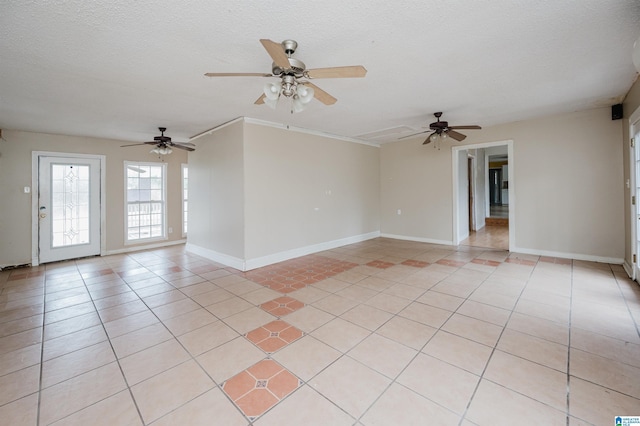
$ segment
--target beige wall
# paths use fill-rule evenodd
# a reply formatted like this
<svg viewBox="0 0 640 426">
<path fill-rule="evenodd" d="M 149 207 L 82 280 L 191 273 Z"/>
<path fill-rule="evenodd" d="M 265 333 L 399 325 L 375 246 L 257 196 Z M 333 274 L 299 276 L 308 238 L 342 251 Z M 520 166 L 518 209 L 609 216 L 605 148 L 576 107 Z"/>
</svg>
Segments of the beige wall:
<svg viewBox="0 0 640 426">
<path fill-rule="evenodd" d="M 238 259 L 244 259 L 244 198 L 243 127 L 242 122 L 236 122 L 195 140 L 196 150 L 189 154 L 189 221 L 188 244 Z"/>
<path fill-rule="evenodd" d="M 41 151 L 106 155 L 106 231 L 102 236 L 106 241 L 106 250 L 110 252 L 136 247 L 140 245 L 124 245 L 124 160 L 151 162 L 160 161 L 157 156 L 150 154 L 148 146 L 121 148 L 119 146 L 138 141 L 128 142 L 114 140 L 3 130 L 0 142 L 0 228 L 0 267 L 20 264 L 31 263 L 31 194 L 23 194 L 23 187 L 31 186 L 32 164 L 32 151 Z M 169 237 L 168 241 L 182 240 L 181 179 L 181 163 L 186 163 L 187 157 L 185 151 L 176 150 L 164 159 L 168 166 L 167 209 L 168 227 L 172 227 L 174 231 Z"/>
<path fill-rule="evenodd" d="M 630 136 L 629 132 L 630 128 L 629 118 L 640 106 L 640 78 L 638 78 L 626 96 L 623 103 L 623 112 L 624 116 L 622 121 L 623 127 L 622 147 L 624 156 L 623 164 L 624 168 L 624 182 L 630 181 L 630 170 L 632 170 L 630 163 L 631 159 Z M 624 198 L 625 226 L 625 262 L 627 266 L 632 265 L 632 256 L 633 252 L 632 245 L 632 238 L 631 223 L 632 217 L 630 199 L 631 201 L 632 189 L 625 186 Z"/>
<path fill-rule="evenodd" d="M 496 126 L 480 131 L 468 131 L 464 145 L 477 143 L 514 140 L 514 162 L 510 166 L 510 174 L 515 184 L 515 201 L 510 199 L 510 205 L 515 207 L 516 218 L 513 226 L 516 246 L 511 250 L 562 255 L 589 259 L 622 260 L 624 253 L 624 199 L 622 166 L 623 154 L 620 142 L 622 135 L 622 120 L 612 121 L 609 107 Z M 443 148 L 440 152 L 422 144 L 418 138 L 384 145 L 381 150 L 382 233 L 402 235 L 419 239 L 452 241 L 452 192 L 451 151 Z M 395 214 L 397 208 L 403 208 L 402 217 Z"/>
<path fill-rule="evenodd" d="M 243 118 L 196 139 L 197 151 L 189 156 L 189 200 L 190 204 L 188 250 L 240 269 L 249 269 L 322 249 L 323 245 L 379 232 L 379 149 L 375 147 L 317 135 L 248 122 Z"/>
<path fill-rule="evenodd" d="M 377 147 L 331 138 L 261 125 L 245 123 L 245 199 L 246 259 L 254 259 L 292 250 L 379 231 L 379 151 Z"/>
<path fill-rule="evenodd" d="M 403 237 L 448 244 L 452 242 L 452 170 L 451 151 L 445 148 L 438 150 L 431 145 L 423 146 L 423 139 L 408 139 L 393 143 L 383 144 L 380 149 L 381 233 L 386 235 Z M 397 210 L 402 211 L 399 216 Z"/>
</svg>

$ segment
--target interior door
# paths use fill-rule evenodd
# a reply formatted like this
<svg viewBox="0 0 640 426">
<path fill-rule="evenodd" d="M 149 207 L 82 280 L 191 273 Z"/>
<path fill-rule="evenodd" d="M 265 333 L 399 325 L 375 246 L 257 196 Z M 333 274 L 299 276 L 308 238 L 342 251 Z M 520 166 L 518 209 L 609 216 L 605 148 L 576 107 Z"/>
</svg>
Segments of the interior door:
<svg viewBox="0 0 640 426">
<path fill-rule="evenodd" d="M 38 156 L 38 250 L 40 263 L 83 257 L 100 254 L 100 160 L 96 158 Z"/>
</svg>

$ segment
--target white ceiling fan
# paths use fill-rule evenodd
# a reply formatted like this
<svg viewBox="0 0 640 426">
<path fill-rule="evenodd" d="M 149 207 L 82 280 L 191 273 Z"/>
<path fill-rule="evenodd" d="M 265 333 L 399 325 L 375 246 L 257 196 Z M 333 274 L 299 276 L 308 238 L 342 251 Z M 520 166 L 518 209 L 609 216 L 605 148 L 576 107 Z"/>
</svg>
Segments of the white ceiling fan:
<svg viewBox="0 0 640 426">
<path fill-rule="evenodd" d="M 281 44 L 267 39 L 261 39 L 260 42 L 271 57 L 273 61 L 271 73 L 205 73 L 206 77 L 274 77 L 279 78 L 278 82 L 267 83 L 264 88 L 263 94 L 256 100 L 254 104 L 266 104 L 273 108 L 277 105 L 278 99 L 282 96 L 292 99 L 292 112 L 301 112 L 314 97 L 326 105 L 332 105 L 338 100 L 308 80 L 319 78 L 357 78 L 364 77 L 367 71 L 362 65 L 307 69 L 303 62 L 293 57 L 298 45 L 295 40 L 284 40 Z"/>
</svg>

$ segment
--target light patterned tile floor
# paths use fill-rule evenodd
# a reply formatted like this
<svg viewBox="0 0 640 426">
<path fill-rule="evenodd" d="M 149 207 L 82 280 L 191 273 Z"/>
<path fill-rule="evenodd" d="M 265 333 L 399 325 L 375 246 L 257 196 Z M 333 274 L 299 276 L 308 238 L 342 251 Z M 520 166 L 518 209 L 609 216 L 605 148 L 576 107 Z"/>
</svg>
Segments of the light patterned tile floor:
<svg viewBox="0 0 640 426">
<path fill-rule="evenodd" d="M 378 238 L 243 273 L 189 253 L 182 246 L 0 271 L 0 423 L 15 425 L 153 424 L 158 425 L 400 425 L 425 424 L 464 425 L 528 424 L 589 425 L 612 424 L 615 415 L 638 415 L 640 406 L 640 286 L 627 278 L 621 266 L 519 254 L 496 249 L 464 246 L 454 247 Z"/>
</svg>

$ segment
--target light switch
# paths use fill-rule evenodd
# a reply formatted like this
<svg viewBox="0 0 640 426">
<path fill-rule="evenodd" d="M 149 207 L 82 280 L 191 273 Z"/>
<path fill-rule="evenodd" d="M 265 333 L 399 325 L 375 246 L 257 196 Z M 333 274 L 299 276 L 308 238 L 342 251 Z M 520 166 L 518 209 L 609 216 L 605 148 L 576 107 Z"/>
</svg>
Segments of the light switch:
<svg viewBox="0 0 640 426">
<path fill-rule="evenodd" d="M 29 186 L 25 186 L 23 189 L 23 190 L 25 194 L 29 194 L 31 191 L 30 187 Z"/>
</svg>

